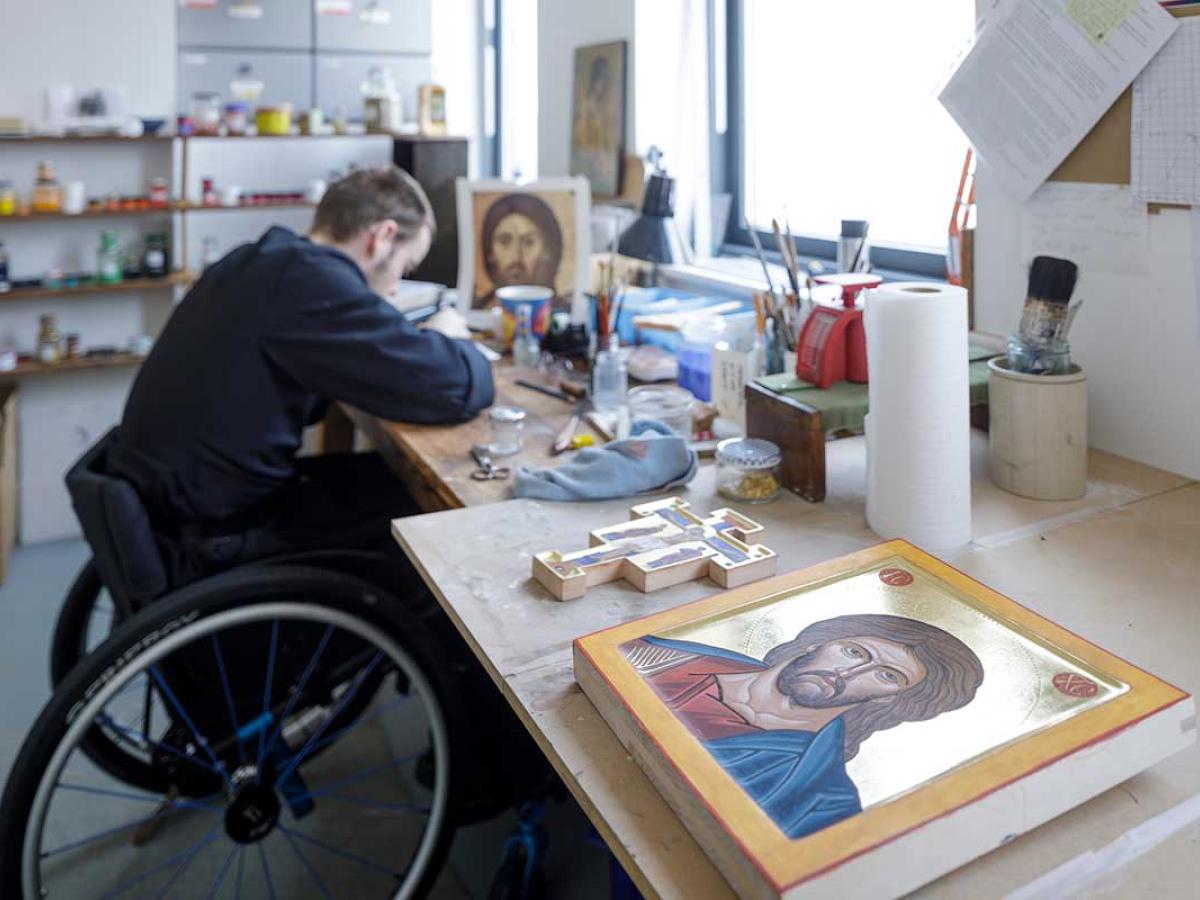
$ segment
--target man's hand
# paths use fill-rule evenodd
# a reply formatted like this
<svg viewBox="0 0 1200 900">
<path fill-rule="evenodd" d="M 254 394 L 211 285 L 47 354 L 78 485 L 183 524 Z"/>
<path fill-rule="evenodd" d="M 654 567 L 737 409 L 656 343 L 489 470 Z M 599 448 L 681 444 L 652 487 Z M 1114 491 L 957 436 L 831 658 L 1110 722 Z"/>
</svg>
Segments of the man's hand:
<svg viewBox="0 0 1200 900">
<path fill-rule="evenodd" d="M 470 334 L 466 319 L 456 310 L 452 308 L 444 308 L 433 315 L 423 323 L 421 327 L 438 332 L 448 337 L 458 339 L 470 339 Z"/>
</svg>

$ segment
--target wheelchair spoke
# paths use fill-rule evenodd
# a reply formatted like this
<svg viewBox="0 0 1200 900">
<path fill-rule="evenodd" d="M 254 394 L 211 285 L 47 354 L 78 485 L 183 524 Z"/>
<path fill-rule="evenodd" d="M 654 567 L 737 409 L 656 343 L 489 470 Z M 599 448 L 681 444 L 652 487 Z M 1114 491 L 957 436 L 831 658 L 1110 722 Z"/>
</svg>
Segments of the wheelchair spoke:
<svg viewBox="0 0 1200 900">
<path fill-rule="evenodd" d="M 263 710 L 264 717 L 269 716 L 271 711 L 271 706 L 270 702 L 274 672 L 274 667 L 278 642 L 279 622 L 276 618 L 272 623 L 266 678 L 264 687 Z M 261 774 L 265 752 L 265 728 L 259 731 L 258 751 L 256 762 L 256 772 Z M 260 774 L 256 774 L 256 780 L 260 780 Z"/>
<path fill-rule="evenodd" d="M 159 804 L 163 803 L 165 798 L 160 796 L 79 785 L 61 781 L 55 786 L 59 789 L 106 797 Z M 178 807 L 216 813 L 221 811 L 219 807 L 213 806 L 203 801 L 218 796 L 217 794 L 195 801 L 175 799 L 169 802 Z"/>
<path fill-rule="evenodd" d="M 328 795 L 334 790 L 369 778 L 381 773 L 395 768 L 421 756 L 424 751 L 420 751 L 393 759 L 381 765 L 375 766 L 361 772 L 341 778 L 316 790 L 307 792 L 307 795 L 313 798 Z"/>
<path fill-rule="evenodd" d="M 237 867 L 235 881 L 235 900 L 240 900 L 242 893 L 242 887 L 245 864 L 245 845 L 237 844 Z"/>
<path fill-rule="evenodd" d="M 232 731 L 234 736 L 240 762 L 245 764 L 245 755 L 241 740 L 235 739 L 239 729 L 236 711 L 218 637 L 215 633 L 211 635 L 212 646 L 223 688 L 225 699 L 229 714 Z"/>
<path fill-rule="evenodd" d="M 218 838 L 215 825 L 210 831 L 207 837 L 193 847 L 191 851 L 181 862 L 157 896 L 157 900 L 162 900 L 167 897 L 171 888 L 183 875 L 191 865 L 202 850 Z"/>
<path fill-rule="evenodd" d="M 289 838 L 299 839 L 340 857 L 399 880 L 403 878 L 403 873 L 394 871 L 348 851 L 338 848 L 313 837 L 280 825 L 279 829 Z"/>
<path fill-rule="evenodd" d="M 362 807 L 408 813 L 427 814 L 431 811 L 431 807 L 405 803 L 392 803 L 357 797 L 336 792 L 322 792 L 318 795 L 325 799 L 345 802 Z M 317 797 L 317 793 L 309 796 Z"/>
<path fill-rule="evenodd" d="M 223 771 L 181 750 L 163 742 L 149 738 L 146 734 L 123 726 L 113 720 L 104 713 L 97 717 L 98 721 L 140 744 L 151 746 L 191 763 L 217 775 L 224 775 Z"/>
<path fill-rule="evenodd" d="M 330 722 L 334 721 L 341 712 L 349 703 L 361 685 L 368 677 L 383 657 L 383 652 L 376 652 L 368 666 L 362 670 L 351 685 L 339 699 L 331 714 L 313 734 L 298 753 L 289 760 L 283 774 L 277 777 L 274 784 L 275 787 L 286 780 L 311 751 L 315 743 L 323 734 Z"/>
<path fill-rule="evenodd" d="M 287 831 L 280 826 L 280 831 L 288 845 L 306 870 L 322 895 L 329 900 L 333 900 L 332 895 L 310 862 L 297 845 L 295 841 Z"/>
<path fill-rule="evenodd" d="M 334 742 L 342 736 L 355 729 L 360 725 L 377 718 L 386 713 L 412 700 L 414 695 L 408 695 L 389 701 L 379 709 L 367 715 L 362 716 L 350 724 L 325 737 L 312 747 L 310 752 L 316 752 Z"/>
<path fill-rule="evenodd" d="M 43 859 L 62 854 L 102 839 L 106 837 L 164 819 L 177 809 L 188 809 L 177 802 L 172 802 L 148 816 L 137 819 L 115 827 L 109 828 L 89 836 L 72 842 L 49 851 L 44 851 L 39 854 Z M 216 812 L 218 810 L 205 806 L 204 810 Z M 203 800 L 215 799 L 217 795 L 211 795 Z"/>
<path fill-rule="evenodd" d="M 228 784 L 229 776 L 223 765 L 213 752 L 207 740 L 200 732 L 161 674 L 155 666 L 150 666 L 148 670 L 173 707 L 180 715 L 197 741 L 207 754 L 218 771 Z"/>
<path fill-rule="evenodd" d="M 212 900 L 216 897 L 219 890 L 224 881 L 234 857 L 237 853 L 245 845 L 233 844 L 230 849 L 222 866 L 207 896 L 207 900 Z"/>
<path fill-rule="evenodd" d="M 265 755 L 270 752 L 282 731 L 283 724 L 291 713 L 295 704 L 301 696 L 325 649 L 333 633 L 334 625 L 328 625 L 313 655 L 302 674 L 284 709 L 278 718 L 276 726 L 266 745 Z"/>
<path fill-rule="evenodd" d="M 256 845 L 258 852 L 268 894 L 269 900 L 275 900 L 276 895 L 274 889 L 269 867 L 263 847 L 261 842 Z"/>
<path fill-rule="evenodd" d="M 182 861 L 190 860 L 197 852 L 218 838 L 217 824 L 211 828 L 208 833 L 195 844 L 177 853 L 148 870 L 126 881 L 102 895 L 102 900 L 108 900 L 119 896 L 156 874 Z"/>
</svg>

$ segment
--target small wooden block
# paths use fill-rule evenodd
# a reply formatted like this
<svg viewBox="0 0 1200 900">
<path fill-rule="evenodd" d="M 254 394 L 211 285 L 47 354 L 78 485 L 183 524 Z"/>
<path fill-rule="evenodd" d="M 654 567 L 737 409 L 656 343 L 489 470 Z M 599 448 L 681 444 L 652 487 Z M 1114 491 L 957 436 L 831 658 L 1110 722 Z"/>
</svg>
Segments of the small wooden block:
<svg viewBox="0 0 1200 900">
<path fill-rule="evenodd" d="M 531 576 L 561 602 L 585 596 L 588 587 L 623 579 L 641 591 L 650 592 L 706 576 L 723 588 L 739 586 L 774 574 L 777 566 L 777 554 L 757 542 L 764 526 L 731 509 L 721 508 L 702 518 L 691 511 L 688 503 L 679 498 L 669 498 L 632 507 L 630 521 L 597 529 L 588 535 L 588 549 L 564 553 L 554 550 L 534 554 Z"/>
</svg>

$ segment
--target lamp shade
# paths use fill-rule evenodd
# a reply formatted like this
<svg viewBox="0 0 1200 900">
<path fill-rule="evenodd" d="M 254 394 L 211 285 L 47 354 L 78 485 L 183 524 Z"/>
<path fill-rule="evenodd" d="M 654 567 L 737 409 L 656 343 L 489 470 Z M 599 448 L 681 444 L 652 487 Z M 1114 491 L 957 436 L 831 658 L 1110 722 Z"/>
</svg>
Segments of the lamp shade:
<svg viewBox="0 0 1200 900">
<path fill-rule="evenodd" d="M 686 263 L 688 255 L 678 230 L 673 208 L 674 180 L 667 175 L 655 173 L 648 178 L 641 216 L 621 236 L 617 249 L 621 255 L 660 264 Z"/>
</svg>

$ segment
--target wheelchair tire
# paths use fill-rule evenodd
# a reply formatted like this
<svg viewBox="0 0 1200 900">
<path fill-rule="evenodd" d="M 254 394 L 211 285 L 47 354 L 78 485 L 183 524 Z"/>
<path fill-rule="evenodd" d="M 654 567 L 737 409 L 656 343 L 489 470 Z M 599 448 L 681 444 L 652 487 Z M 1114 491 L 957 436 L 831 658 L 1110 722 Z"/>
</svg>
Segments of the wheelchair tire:
<svg viewBox="0 0 1200 900">
<path fill-rule="evenodd" d="M 103 587 L 98 570 L 90 557 L 79 570 L 67 593 L 52 636 L 50 654 L 50 672 L 51 686 L 56 688 L 89 650 L 87 644 L 92 622 Z"/>
<path fill-rule="evenodd" d="M 14 764 L 0 804 L 0 897 L 39 897 L 44 859 L 131 827 L 129 823 L 48 853 L 41 844 L 47 814 L 57 793 L 74 787 L 59 780 L 76 750 L 89 759 L 87 735 L 98 730 L 93 718 L 140 672 L 157 675 L 203 640 L 225 634 L 245 634 L 270 622 L 307 630 L 326 625 L 326 639 L 335 628 L 375 651 L 372 661 L 345 678 L 341 693 L 330 693 L 321 727 L 298 752 L 282 743 L 290 764 L 266 792 L 280 794 L 289 805 L 296 792 L 284 780 L 320 756 L 322 760 L 348 738 L 341 737 L 380 712 L 358 719 L 387 675 L 394 672 L 400 700 L 383 703 L 384 709 L 405 702 L 411 692 L 422 700 L 427 718 L 424 727 L 437 768 L 432 787 L 428 821 L 420 835 L 412 866 L 392 878 L 402 879 L 400 888 L 388 896 L 417 897 L 428 891 L 442 868 L 454 832 L 452 747 L 456 747 L 454 718 L 445 699 L 454 694 L 443 676 L 448 668 L 438 642 L 421 623 L 406 616 L 377 589 L 353 577 L 317 569 L 288 566 L 252 568 L 225 573 L 175 592 L 121 624 L 103 644 L 72 668 L 34 724 Z M 231 804 L 224 811 L 226 826 L 247 785 L 233 779 L 244 771 L 214 755 L 228 753 L 231 741 L 241 754 L 245 725 L 235 716 L 236 732 L 221 745 L 203 739 L 168 687 L 164 688 L 199 740 L 183 745 L 195 763 L 204 749 L 223 777 L 224 801 L 189 801 L 187 792 L 174 793 L 160 780 L 157 786 L 133 785 L 163 796 L 159 809 L 174 817 L 177 809 L 221 812 L 212 802 Z M 291 698 L 302 696 L 309 687 L 307 673 L 278 699 L 288 698 L 271 741 L 283 736 L 285 722 L 303 718 L 311 710 L 297 706 L 294 718 Z M 387 659 L 368 697 L 347 717 L 357 690 L 371 679 L 374 666 Z M 144 801 L 156 799 L 95 787 L 96 806 L 110 796 Z M 231 846 L 221 878 L 238 850 L 240 892 L 243 843 L 229 832 Z M 304 861 L 293 837 L 321 846 L 320 841 L 278 826 L 300 860 Z M 276 695 L 271 667 L 267 669 L 268 698 Z M 304 672 L 312 674 L 321 651 L 319 647 Z M 254 598 L 313 597 L 316 601 Z M 272 879 L 264 855 L 263 868 L 269 887 Z M 316 798 L 331 792 L 303 788 Z M 277 820 L 282 822 L 282 802 L 275 802 Z M 321 883 L 310 863 L 304 863 L 309 875 Z M 369 806 L 372 798 L 353 798 Z M 339 856 L 354 860 L 354 854 L 342 852 Z M 321 809 L 339 808 L 327 801 Z M 259 766 L 265 765 L 260 743 Z M 214 686 L 210 696 L 222 696 Z M 97 814 L 89 808 L 89 823 Z"/>
</svg>

